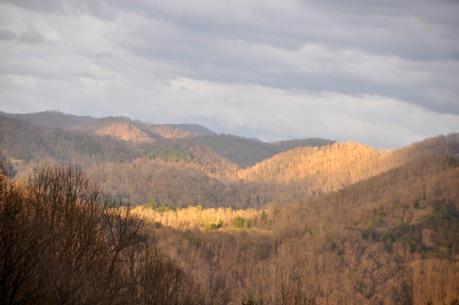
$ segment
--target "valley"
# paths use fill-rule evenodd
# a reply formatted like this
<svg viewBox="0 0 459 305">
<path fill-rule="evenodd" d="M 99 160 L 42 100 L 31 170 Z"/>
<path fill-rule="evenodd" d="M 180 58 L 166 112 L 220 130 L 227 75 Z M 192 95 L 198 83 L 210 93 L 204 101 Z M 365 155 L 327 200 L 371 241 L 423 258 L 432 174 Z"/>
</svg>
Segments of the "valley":
<svg viewBox="0 0 459 305">
<path fill-rule="evenodd" d="M 20 254 L 28 251 L 20 245 L 37 244 L 44 255 L 32 259 L 36 267 L 32 272 L 50 286 L 55 276 L 46 271 L 47 262 L 52 262 L 63 275 L 54 283 L 59 291 L 43 285 L 44 297 L 31 291 L 36 283 L 26 276 L 17 296 L 31 294 L 37 301 L 50 300 L 58 293 L 69 293 L 69 304 L 79 304 L 81 299 L 92 300 L 90 287 L 67 284 L 89 279 L 101 284 L 98 290 L 110 293 L 112 284 L 120 294 L 119 300 L 134 300 L 130 291 L 120 287 L 138 287 L 135 304 L 190 304 L 273 305 L 410 304 L 417 305 L 440 304 L 459 305 L 459 134 L 442 135 L 401 148 L 388 150 L 378 149 L 356 142 L 339 142 L 316 138 L 267 143 L 258 140 L 217 133 L 198 125 L 150 124 L 121 117 L 97 118 L 69 115 L 55 111 L 29 114 L 0 113 L 0 150 L 3 169 L 0 216 L 14 222 L 26 231 L 9 232 L 15 226 L 2 224 L 2 239 L 12 243 Z M 77 246 L 89 240 L 81 224 L 90 224 L 95 214 L 105 222 L 94 225 L 93 230 L 103 227 L 119 238 L 118 246 L 108 243 L 99 249 L 115 249 L 112 270 L 108 261 L 94 261 Z M 44 240 L 32 233 L 34 225 L 47 234 L 71 236 L 69 246 L 89 264 L 105 266 L 114 272 L 110 281 L 79 264 L 77 258 L 59 250 L 66 240 Z M 174 291 L 174 297 L 152 300 L 146 291 L 154 291 L 157 299 L 167 291 Z M 59 260 L 86 271 L 75 273 L 60 265 Z M 9 210 L 7 202 L 19 202 L 16 210 Z M 131 239 L 122 247 L 122 237 L 132 233 Z M 136 277 L 148 279 L 148 271 L 153 281 L 136 282 Z M 127 277 L 126 262 L 135 270 Z M 44 207 L 40 215 L 31 207 Z M 104 196 L 93 193 L 93 186 Z M 154 284 L 164 278 L 160 288 Z M 168 273 L 177 275 L 169 280 Z"/>
</svg>

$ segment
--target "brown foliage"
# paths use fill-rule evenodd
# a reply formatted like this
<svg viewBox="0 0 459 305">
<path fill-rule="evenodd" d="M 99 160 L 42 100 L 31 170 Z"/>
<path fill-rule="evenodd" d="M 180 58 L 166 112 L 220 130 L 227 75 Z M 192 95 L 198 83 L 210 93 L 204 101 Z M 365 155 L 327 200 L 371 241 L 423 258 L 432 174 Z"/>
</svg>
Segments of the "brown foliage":
<svg viewBox="0 0 459 305">
<path fill-rule="evenodd" d="M 60 168 L 45 167 L 38 170 L 26 185 L 11 184 L 2 174 L 0 181 L 0 304 L 9 304 L 198 304 L 197 294 L 183 273 L 170 261 L 160 254 L 141 232 L 141 223 L 129 215 L 129 210 L 115 210 L 106 208 L 107 200 L 86 178 L 78 169 L 72 167 Z"/>
<path fill-rule="evenodd" d="M 455 216 L 453 208 L 459 203 L 459 168 L 445 158 L 422 158 L 417 161 L 331 194 L 306 200 L 302 203 L 269 207 L 262 221 L 261 214 L 255 216 L 250 230 L 233 231 L 217 230 L 207 232 L 188 230 L 182 231 L 160 226 L 152 225 L 146 226 L 158 240 L 158 246 L 188 273 L 202 288 L 208 302 L 214 304 L 304 304 L 364 304 L 368 305 L 387 304 L 450 304 L 459 299 L 457 258 L 458 248 L 444 240 L 459 232 L 453 226 L 435 225 L 433 221 Z M 433 240 L 430 248 L 423 244 L 422 231 L 427 228 L 432 231 Z M 450 208 L 433 218 L 438 201 Z M 443 240 L 435 240 L 439 235 Z M 444 249 L 448 244 L 452 249 Z"/>
<path fill-rule="evenodd" d="M 394 304 L 458 304 L 459 296 L 459 166 L 459 134 L 433 138 L 396 151 L 380 151 L 358 144 L 337 144 L 320 148 L 299 148 L 271 157 L 278 152 L 297 146 L 297 142 L 272 144 L 225 135 L 191 136 L 169 133 L 175 140 L 160 139 L 153 129 L 129 120 L 143 133 L 132 132 L 124 127 L 120 136 L 135 139 L 150 135 L 155 143 L 132 143 L 91 135 L 81 131 L 66 131 L 36 127 L 11 119 L 1 119 L 0 142 L 8 160 L 25 159 L 77 160 L 86 167 L 90 176 L 107 190 L 140 203 L 152 199 L 154 211 L 106 208 L 107 200 L 76 168 L 42 168 L 26 183 L 12 183 L 4 176 L 0 176 L 0 290 L 3 304 L 222 304 L 268 305 L 315 304 L 319 305 L 358 304 L 367 305 Z M 270 202 L 264 211 L 243 211 L 194 208 L 167 211 L 167 205 L 182 206 L 201 204 L 206 206 L 259 207 Z M 95 120 L 94 125 L 82 122 L 93 131 L 107 122 Z M 268 157 L 272 158 L 240 171 L 230 160 L 242 166 L 249 166 Z M 142 227 L 137 217 L 143 217 L 147 225 Z"/>
</svg>

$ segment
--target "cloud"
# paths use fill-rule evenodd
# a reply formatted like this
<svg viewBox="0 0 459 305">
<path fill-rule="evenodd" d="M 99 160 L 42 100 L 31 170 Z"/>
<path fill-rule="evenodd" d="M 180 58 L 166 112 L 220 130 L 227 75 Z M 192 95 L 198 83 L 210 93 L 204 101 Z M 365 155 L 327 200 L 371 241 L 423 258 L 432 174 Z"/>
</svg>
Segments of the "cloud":
<svg viewBox="0 0 459 305">
<path fill-rule="evenodd" d="M 353 139 L 382 146 L 398 146 L 429 135 L 458 131 L 459 97 L 459 23 L 456 19 L 459 4 L 445 1 L 417 4 L 413 1 L 374 3 L 323 1 L 200 1 L 192 5 L 180 0 L 86 1 L 20 1 L 0 4 L 0 57 L 8 59 L 0 62 L 0 96 L 3 110 L 27 111 L 59 108 L 70 112 L 98 115 L 123 114 L 150 121 L 200 122 L 221 131 L 273 139 L 308 136 L 322 136 L 342 140 Z"/>
<path fill-rule="evenodd" d="M 20 34 L 19 39 L 22 42 L 27 43 L 31 43 L 35 44 L 36 43 L 45 43 L 46 41 L 46 39 L 39 33 L 35 31 L 29 30 L 31 31 L 24 32 Z"/>
<path fill-rule="evenodd" d="M 16 35 L 14 32 L 6 30 L 0 30 L 0 40 L 12 40 L 16 39 L 17 36 Z"/>
<path fill-rule="evenodd" d="M 280 140 L 288 133 L 289 138 L 318 136 L 343 140 L 352 139 L 379 146 L 393 147 L 402 145 L 434 135 L 445 133 L 452 129 L 459 130 L 459 115 L 432 113 L 421 107 L 398 100 L 375 95 L 351 95 L 334 92 L 310 92 L 275 89 L 253 85 L 226 85 L 188 79 L 178 79 L 171 82 L 166 95 L 175 99 L 187 101 L 183 107 L 189 109 L 188 116 L 196 104 L 201 105 L 201 109 L 197 113 L 220 123 L 220 128 L 231 131 L 247 128 L 255 135 L 266 140 Z M 259 126 L 264 126 L 264 130 L 259 130 Z M 221 101 L 215 104 L 215 100 Z"/>
</svg>

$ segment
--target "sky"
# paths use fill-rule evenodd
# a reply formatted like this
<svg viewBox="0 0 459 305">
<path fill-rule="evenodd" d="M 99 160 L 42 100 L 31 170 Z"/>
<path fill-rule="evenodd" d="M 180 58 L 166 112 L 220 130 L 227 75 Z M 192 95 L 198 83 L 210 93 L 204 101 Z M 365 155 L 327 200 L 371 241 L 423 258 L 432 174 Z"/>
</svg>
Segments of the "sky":
<svg viewBox="0 0 459 305">
<path fill-rule="evenodd" d="M 311 1 L 277 0 L 180 1 L 176 0 L 0 0 L 0 110 L 15 113 L 56 110 L 68 113 L 98 116 L 120 115 L 154 123 L 197 123 L 219 132 L 259 138 L 266 141 L 296 138 L 319 137 L 342 141 L 354 140 L 379 147 L 398 147 L 432 136 L 459 131 L 459 1 L 387 0 L 378 1 L 336 0 Z"/>
</svg>

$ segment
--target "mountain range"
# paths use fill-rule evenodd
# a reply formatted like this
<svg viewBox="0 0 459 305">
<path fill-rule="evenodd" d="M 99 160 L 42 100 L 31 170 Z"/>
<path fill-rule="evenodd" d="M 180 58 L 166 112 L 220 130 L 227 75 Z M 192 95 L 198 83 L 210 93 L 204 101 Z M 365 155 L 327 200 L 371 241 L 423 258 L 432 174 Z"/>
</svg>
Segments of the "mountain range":
<svg viewBox="0 0 459 305">
<path fill-rule="evenodd" d="M 63 114 L 58 111 L 26 114 L 0 113 L 0 186 L 1 240 L 7 240 L 19 260 L 10 260 L 9 252 L 4 252 L 3 261 L 33 272 L 23 286 L 37 287 L 35 298 L 49 299 L 67 293 L 79 304 L 80 297 L 96 295 L 101 288 L 129 278 L 121 271 L 120 278 L 100 277 L 95 266 L 113 266 L 112 260 L 102 260 L 91 253 L 118 253 L 118 244 L 97 245 L 96 252 L 88 252 L 94 235 L 98 242 L 115 241 L 136 232 L 131 241 L 135 247 L 122 255 L 118 263 L 121 270 L 128 270 L 126 262 L 136 257 L 139 270 L 132 283 L 139 283 L 138 279 L 152 279 L 152 284 L 143 290 L 126 289 L 127 300 L 140 291 L 159 295 L 173 291 L 166 299 L 176 296 L 184 300 L 169 304 L 306 305 L 317 304 L 338 305 L 459 304 L 459 133 L 437 136 L 397 149 L 379 149 L 357 142 L 338 142 L 316 138 L 267 143 L 260 140 L 216 133 L 200 125 L 184 124 L 152 124 L 121 117 L 96 118 Z M 107 196 L 94 196 L 96 187 L 86 181 L 97 184 Z M 152 256 L 149 261 L 142 259 L 145 248 Z M 166 304 L 163 298 L 155 304 Z M 69 163 L 82 169 L 76 171 Z"/>
<path fill-rule="evenodd" d="M 0 113 L 0 151 L 16 170 L 18 179 L 30 173 L 37 164 L 45 162 L 56 163 L 69 162 L 81 165 L 92 179 L 109 192 L 135 204 L 142 203 L 153 199 L 174 207 L 200 204 L 207 206 L 260 207 L 270 202 L 286 202 L 302 198 L 335 191 L 419 159 L 455 157 L 459 154 L 459 134 L 454 134 L 432 138 L 400 149 L 382 150 L 354 142 L 339 143 L 321 138 L 299 139 L 269 143 L 258 140 L 225 134 L 218 134 L 202 126 L 193 124 L 151 124 L 123 117 L 112 117 L 98 118 L 65 114 L 54 111 L 23 114 Z"/>
</svg>

